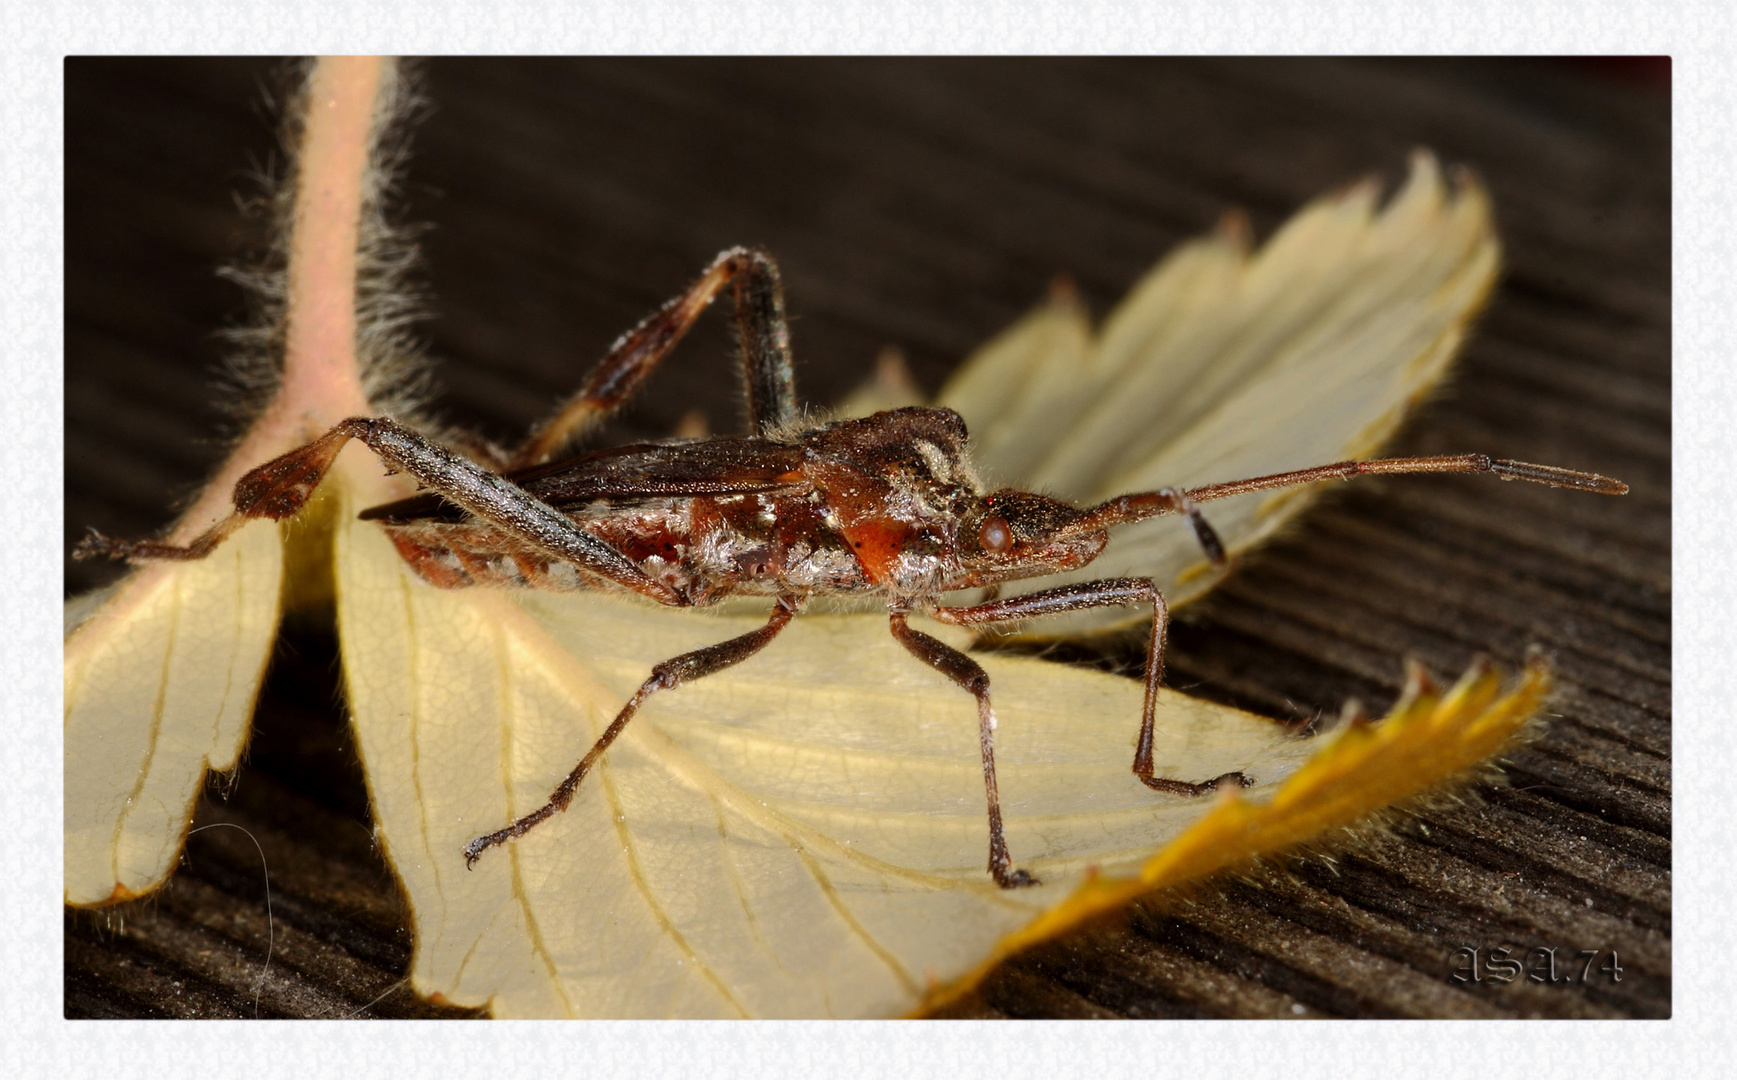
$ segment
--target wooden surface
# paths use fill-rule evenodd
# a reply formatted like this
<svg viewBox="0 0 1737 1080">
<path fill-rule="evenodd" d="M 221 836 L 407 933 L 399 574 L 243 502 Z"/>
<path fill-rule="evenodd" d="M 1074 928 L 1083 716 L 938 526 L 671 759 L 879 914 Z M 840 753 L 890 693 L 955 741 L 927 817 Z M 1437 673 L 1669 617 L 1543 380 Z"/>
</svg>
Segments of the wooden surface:
<svg viewBox="0 0 1737 1080">
<path fill-rule="evenodd" d="M 1671 1006 L 1669 98 L 1657 66 L 1615 71 L 1540 61 L 552 61 L 433 61 L 422 69 L 430 102 L 403 187 L 405 220 L 430 222 L 422 274 L 435 316 L 423 325 L 448 418 L 496 437 L 511 437 L 568 390 L 608 343 L 732 243 L 764 244 L 784 265 L 804 398 L 835 401 L 862 379 L 882 345 L 899 344 L 925 388 L 1069 273 L 1100 316 L 1164 251 L 1240 206 L 1263 236 L 1310 196 L 1373 171 L 1395 180 L 1414 145 L 1477 169 L 1492 191 L 1509 265 L 1450 390 L 1416 414 L 1396 450 L 1474 450 L 1614 474 L 1634 486 L 1620 501 L 1464 478 L 1372 480 L 1327 501 L 1182 620 L 1171 637 L 1170 684 L 1286 720 L 1394 697 L 1405 655 L 1451 675 L 1480 652 L 1511 668 L 1537 642 L 1559 670 L 1558 717 L 1509 763 L 1508 780 L 1402 819 L 1354 848 L 1251 873 L 1019 958 L 957 1011 L 964 1016 L 1669 1016 Z M 273 123 L 261 91 L 281 85 L 271 61 L 68 60 L 67 65 L 66 533 L 153 534 L 221 456 L 217 330 L 245 319 L 242 293 L 212 272 L 264 239 L 231 200 L 273 156 Z M 169 888 L 146 902 L 65 917 L 67 1016 L 462 1016 L 420 1002 L 401 984 L 411 945 L 395 883 L 372 847 L 365 794 L 343 719 L 331 640 L 304 628 L 279 648 L 246 766 L 232 783 L 215 783 L 198 820 L 245 825 L 196 833 Z M 711 316 L 612 435 L 659 436 L 697 406 L 721 429 L 736 423 L 726 330 Z M 1616 950 L 1622 981 L 1455 985 L 1449 955 L 1458 946 Z M 102 581 L 102 567 L 68 563 L 69 594 Z M 271 964 L 259 850 L 270 870 Z M 1112 643 L 1109 661 L 1138 667 L 1137 652 Z M 1062 658 L 1091 663 L 1103 647 L 1062 649 Z"/>
</svg>

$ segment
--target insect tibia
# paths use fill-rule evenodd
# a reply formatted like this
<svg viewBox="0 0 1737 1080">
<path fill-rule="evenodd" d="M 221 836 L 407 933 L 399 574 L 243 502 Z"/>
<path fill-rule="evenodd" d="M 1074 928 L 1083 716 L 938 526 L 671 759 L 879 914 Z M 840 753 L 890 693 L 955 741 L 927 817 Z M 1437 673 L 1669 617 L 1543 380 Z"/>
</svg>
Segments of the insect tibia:
<svg viewBox="0 0 1737 1080">
<path fill-rule="evenodd" d="M 1491 471 L 1504 480 L 1520 479 L 1548 485 L 1610 495 L 1626 494 L 1629 489 L 1627 483 L 1601 475 L 1556 467 L 1499 459 L 1491 460 Z"/>
<path fill-rule="evenodd" d="M 738 247 L 723 251 L 689 289 L 668 302 L 615 342 L 588 376 L 580 392 L 536 430 L 508 464 L 516 468 L 545 463 L 586 428 L 623 405 L 727 285 L 731 285 L 742 357 L 751 431 L 762 435 L 797 419 L 791 353 L 780 277 L 775 261 L 763 251 Z"/>
</svg>

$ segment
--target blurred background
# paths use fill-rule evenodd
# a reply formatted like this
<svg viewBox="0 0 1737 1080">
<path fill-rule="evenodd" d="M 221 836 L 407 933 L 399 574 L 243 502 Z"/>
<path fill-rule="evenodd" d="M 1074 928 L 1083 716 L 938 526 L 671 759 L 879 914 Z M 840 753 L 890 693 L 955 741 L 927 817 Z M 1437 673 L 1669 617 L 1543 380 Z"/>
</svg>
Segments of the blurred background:
<svg viewBox="0 0 1737 1080">
<path fill-rule="evenodd" d="M 1462 478 L 1374 482 L 1339 493 L 1185 616 L 1172 635 L 1170 685 L 1292 722 L 1335 711 L 1348 696 L 1385 708 L 1411 655 L 1447 676 L 1481 653 L 1511 667 L 1541 643 L 1560 671 L 1559 717 L 1479 799 L 1410 816 L 1357 852 L 1270 869 L 1025 957 L 991 980 L 963 1015 L 1447 1015 L 1658 1016 L 1670 1013 L 1670 232 L 1669 60 L 1572 60 L 643 60 L 431 60 L 414 68 L 425 102 L 392 216 L 419 232 L 434 409 L 455 424 L 509 441 L 569 392 L 610 343 L 732 244 L 764 245 L 783 265 L 802 397 L 826 405 L 867 379 L 883 346 L 900 347 L 922 389 L 933 392 L 965 354 L 1021 315 L 1065 272 L 1100 318 L 1165 251 L 1240 207 L 1262 237 L 1314 195 L 1372 173 L 1396 182 L 1414 146 L 1476 170 L 1492 192 L 1507 270 L 1449 388 L 1407 424 L 1396 452 L 1481 451 L 1618 475 L 1634 489 L 1618 501 Z M 247 323 L 247 296 L 215 269 L 254 258 L 270 239 L 264 219 L 237 206 L 282 166 L 276 135 L 287 66 L 275 60 L 70 58 L 66 63 L 66 528 L 68 549 L 87 526 L 127 538 L 161 531 L 225 453 L 220 330 Z M 409 957 L 401 906 L 368 836 L 366 801 L 342 721 L 330 639 L 299 631 L 279 650 L 247 766 L 228 799 L 208 800 L 201 819 L 245 821 L 267 847 L 279 946 L 262 1008 L 284 1015 L 338 1015 L 388 991 L 368 1016 L 434 1012 L 395 984 Z M 125 917 L 67 916 L 68 1015 L 250 1015 L 265 933 L 254 848 L 227 828 L 197 835 L 170 890 Z M 693 408 L 723 431 L 740 422 L 727 318 L 709 315 L 604 438 L 663 437 Z M 1623 982 L 1462 986 L 1448 981 L 1450 950 L 1460 946 L 1619 950 Z M 1114 640 L 1058 649 L 1058 658 L 1138 671 L 1137 652 Z M 68 595 L 112 579 L 112 567 L 67 562 Z"/>
</svg>

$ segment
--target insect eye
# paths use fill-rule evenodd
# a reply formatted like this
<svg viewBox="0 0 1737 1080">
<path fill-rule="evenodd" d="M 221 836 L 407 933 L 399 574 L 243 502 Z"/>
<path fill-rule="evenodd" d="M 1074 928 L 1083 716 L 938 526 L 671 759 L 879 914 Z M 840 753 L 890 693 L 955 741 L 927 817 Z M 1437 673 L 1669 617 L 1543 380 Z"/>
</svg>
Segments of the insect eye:
<svg viewBox="0 0 1737 1080">
<path fill-rule="evenodd" d="M 1006 553 L 1013 545 L 1013 536 L 1008 522 L 1000 515 L 991 515 L 983 521 L 978 537 L 981 547 L 986 551 L 993 553 Z"/>
</svg>

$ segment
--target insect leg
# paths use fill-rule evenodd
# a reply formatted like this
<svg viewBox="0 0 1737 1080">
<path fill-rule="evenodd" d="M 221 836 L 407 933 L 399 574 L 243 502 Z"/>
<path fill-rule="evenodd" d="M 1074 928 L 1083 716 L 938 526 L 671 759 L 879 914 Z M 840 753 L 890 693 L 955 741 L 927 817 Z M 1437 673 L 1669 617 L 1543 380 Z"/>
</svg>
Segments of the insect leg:
<svg viewBox="0 0 1737 1080">
<path fill-rule="evenodd" d="M 502 477 L 434 443 L 392 419 L 355 417 L 345 420 L 317 440 L 263 464 L 241 477 L 234 490 L 235 512 L 185 547 L 153 542 L 122 542 L 95 536 L 84 539 L 74 553 L 81 558 L 99 554 L 134 560 L 202 559 L 242 523 L 257 518 L 283 519 L 301 510 L 345 443 L 355 437 L 369 447 L 392 470 L 408 473 L 452 503 L 512 534 L 516 539 L 663 604 L 682 607 L 687 602 L 669 586 L 644 574 L 638 566 L 605 542 L 583 531 L 569 518 Z"/>
<path fill-rule="evenodd" d="M 1198 783 L 1153 776 L 1153 748 L 1156 704 L 1162 675 L 1168 616 L 1167 605 L 1151 579 L 1128 578 L 1079 583 L 962 608 L 934 607 L 928 610 L 934 619 L 955 625 L 977 626 L 1105 606 L 1149 602 L 1155 607 L 1146 660 L 1145 691 L 1141 727 L 1132 769 L 1142 782 L 1155 790 L 1191 796 L 1214 792 L 1222 782 L 1250 786 L 1253 782 L 1240 772 L 1232 772 Z"/>
<path fill-rule="evenodd" d="M 796 418 L 792 359 L 780 275 L 774 260 L 763 251 L 734 247 L 722 253 L 690 288 L 670 301 L 616 341 L 608 353 L 590 372 L 577 395 L 540 426 L 513 458 L 513 468 L 547 462 L 586 425 L 619 407 L 686 333 L 726 284 L 733 284 L 735 311 L 741 340 L 751 431 L 759 435 Z"/>
<path fill-rule="evenodd" d="M 660 691 L 671 689 L 745 661 L 771 642 L 789 622 L 802 601 L 788 596 L 778 599 L 765 626 L 735 638 L 681 655 L 654 666 L 652 673 L 542 807 L 495 832 L 475 838 L 463 849 L 467 867 L 472 867 L 485 849 L 518 837 L 568 806 L 577 788 L 598 758 L 602 755 L 631 720 L 645 700 Z"/>
<path fill-rule="evenodd" d="M 941 641 L 908 626 L 906 612 L 895 609 L 890 614 L 891 629 L 894 637 L 911 653 L 974 695 L 978 703 L 981 758 L 986 793 L 989 828 L 989 869 L 999 887 L 1008 888 L 1039 884 L 1038 880 L 1023 870 L 1011 870 L 999 802 L 993 753 L 993 735 L 996 723 L 989 696 L 989 677 L 975 661 Z"/>
<path fill-rule="evenodd" d="M 1172 510 L 1186 517 L 1202 550 L 1215 568 L 1222 570 L 1229 566 L 1229 557 L 1223 542 L 1188 493 L 1175 488 L 1166 488 L 1157 492 L 1158 498 L 1169 500 Z"/>
<path fill-rule="evenodd" d="M 187 560 L 203 559 L 246 521 L 262 518 L 280 520 L 298 512 L 317 487 L 339 451 L 369 421 L 351 417 L 317 440 L 262 464 L 241 477 L 231 494 L 236 510 L 185 546 L 149 541 L 120 541 L 93 532 L 77 544 L 72 555 L 80 559 L 102 556 L 130 561 Z"/>
</svg>

